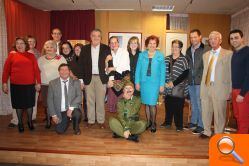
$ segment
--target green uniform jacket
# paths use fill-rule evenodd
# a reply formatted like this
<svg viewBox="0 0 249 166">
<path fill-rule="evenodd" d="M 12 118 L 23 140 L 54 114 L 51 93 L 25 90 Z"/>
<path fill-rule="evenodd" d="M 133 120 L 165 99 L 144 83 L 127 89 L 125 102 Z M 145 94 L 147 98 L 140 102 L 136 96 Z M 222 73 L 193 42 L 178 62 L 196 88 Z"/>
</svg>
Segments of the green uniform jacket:
<svg viewBox="0 0 249 166">
<path fill-rule="evenodd" d="M 133 96 L 132 99 L 127 100 L 123 98 L 118 101 L 117 107 L 118 114 L 118 118 L 124 128 L 124 131 L 129 130 L 131 129 L 132 123 L 139 120 L 139 114 L 141 103 L 140 98 L 135 96 Z"/>
</svg>

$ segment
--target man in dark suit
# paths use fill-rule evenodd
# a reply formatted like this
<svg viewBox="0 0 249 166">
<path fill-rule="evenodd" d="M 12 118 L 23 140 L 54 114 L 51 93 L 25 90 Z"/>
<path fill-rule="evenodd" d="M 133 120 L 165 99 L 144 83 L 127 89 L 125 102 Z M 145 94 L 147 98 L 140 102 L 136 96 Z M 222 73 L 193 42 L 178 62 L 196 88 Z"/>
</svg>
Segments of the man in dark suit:
<svg viewBox="0 0 249 166">
<path fill-rule="evenodd" d="M 88 118 L 88 122 L 87 127 L 89 127 L 95 124 L 95 116 L 97 119 L 97 121 L 100 127 L 100 128 L 104 128 L 105 116 L 104 100 L 106 92 L 106 85 L 108 81 L 108 77 L 106 74 L 105 67 L 105 61 L 107 56 L 112 54 L 111 53 L 110 49 L 107 45 L 101 44 L 101 31 L 98 29 L 94 29 L 91 33 L 91 44 L 85 45 L 82 49 L 80 56 L 80 66 L 82 67 L 82 71 L 83 79 L 85 87 L 87 99 L 88 113 L 87 112 Z M 96 107 L 95 109 L 95 105 L 96 103 Z"/>
<path fill-rule="evenodd" d="M 56 125 L 55 129 L 58 134 L 62 134 L 66 131 L 69 124 L 70 120 L 71 119 L 73 123 L 74 134 L 79 136 L 81 132 L 79 126 L 80 121 L 81 117 L 81 111 L 82 95 L 80 85 L 80 81 L 78 80 L 73 80 L 73 79 L 69 77 L 70 73 L 69 65 L 64 63 L 58 67 L 60 77 L 51 81 L 50 81 L 49 85 L 47 101 L 48 105 L 48 111 L 50 116 L 52 116 L 52 120 Z"/>
</svg>

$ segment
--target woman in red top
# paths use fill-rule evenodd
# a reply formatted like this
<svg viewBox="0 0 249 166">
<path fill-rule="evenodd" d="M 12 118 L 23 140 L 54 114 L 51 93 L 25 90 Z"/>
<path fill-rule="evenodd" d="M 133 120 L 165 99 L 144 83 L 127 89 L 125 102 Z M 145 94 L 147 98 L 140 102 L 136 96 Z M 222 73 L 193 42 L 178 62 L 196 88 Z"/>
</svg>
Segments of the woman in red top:
<svg viewBox="0 0 249 166">
<path fill-rule="evenodd" d="M 33 108 L 35 104 L 35 91 L 40 91 L 40 85 L 41 81 L 40 77 L 40 73 L 37 62 L 35 56 L 31 53 L 26 51 L 30 49 L 28 43 L 24 38 L 16 38 L 14 47 L 15 51 L 9 53 L 7 60 L 5 61 L 2 78 L 3 88 L 3 92 L 7 94 L 9 90 L 7 82 L 10 77 L 10 88 L 12 107 L 16 109 L 18 120 L 18 126 L 19 132 L 23 132 L 24 130 L 22 119 L 23 110 L 27 110 L 28 120 L 28 126 L 30 130 L 34 129 L 32 122 L 32 118 Z"/>
</svg>

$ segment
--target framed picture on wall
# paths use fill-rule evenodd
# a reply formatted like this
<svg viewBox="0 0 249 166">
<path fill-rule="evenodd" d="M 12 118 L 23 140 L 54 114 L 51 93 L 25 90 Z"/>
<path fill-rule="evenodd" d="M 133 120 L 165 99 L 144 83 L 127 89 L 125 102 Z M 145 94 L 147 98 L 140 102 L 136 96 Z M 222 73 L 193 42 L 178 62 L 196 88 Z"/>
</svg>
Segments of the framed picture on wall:
<svg viewBox="0 0 249 166">
<path fill-rule="evenodd" d="M 108 39 L 113 36 L 117 36 L 119 40 L 119 44 L 121 48 L 126 49 L 127 49 L 127 45 L 130 38 L 134 36 L 138 37 L 140 45 L 140 48 L 142 48 L 142 33 L 132 32 L 109 32 Z"/>
<path fill-rule="evenodd" d="M 183 43 L 182 53 L 185 55 L 187 49 L 187 45 L 188 37 L 187 33 L 178 33 L 168 32 L 170 33 L 166 33 L 166 50 L 165 54 L 166 56 L 171 55 L 171 47 L 172 41 L 177 39 L 178 40 L 182 41 Z"/>
</svg>

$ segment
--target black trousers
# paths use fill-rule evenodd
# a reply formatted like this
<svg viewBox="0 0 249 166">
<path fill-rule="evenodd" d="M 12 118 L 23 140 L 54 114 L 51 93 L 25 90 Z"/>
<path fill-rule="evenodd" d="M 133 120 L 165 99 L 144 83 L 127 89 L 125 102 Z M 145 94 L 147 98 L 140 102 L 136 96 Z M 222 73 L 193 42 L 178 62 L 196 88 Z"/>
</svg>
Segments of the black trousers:
<svg viewBox="0 0 249 166">
<path fill-rule="evenodd" d="M 65 133 L 69 125 L 70 121 L 69 116 L 68 118 L 67 113 L 66 111 L 61 113 L 62 117 L 62 119 L 61 123 L 57 124 L 55 127 L 55 129 L 58 134 L 62 134 Z M 74 109 L 74 111 L 72 113 L 72 117 L 73 129 L 76 131 L 80 130 L 79 129 L 79 124 L 81 120 L 82 113 L 80 109 Z"/>
<path fill-rule="evenodd" d="M 166 94 L 165 101 L 165 112 L 166 110 L 165 119 L 166 125 L 170 125 L 172 124 L 173 116 L 174 118 L 174 122 L 176 127 L 182 129 L 183 127 L 183 110 L 184 106 L 185 98 L 180 98 L 167 95 Z"/>
</svg>

